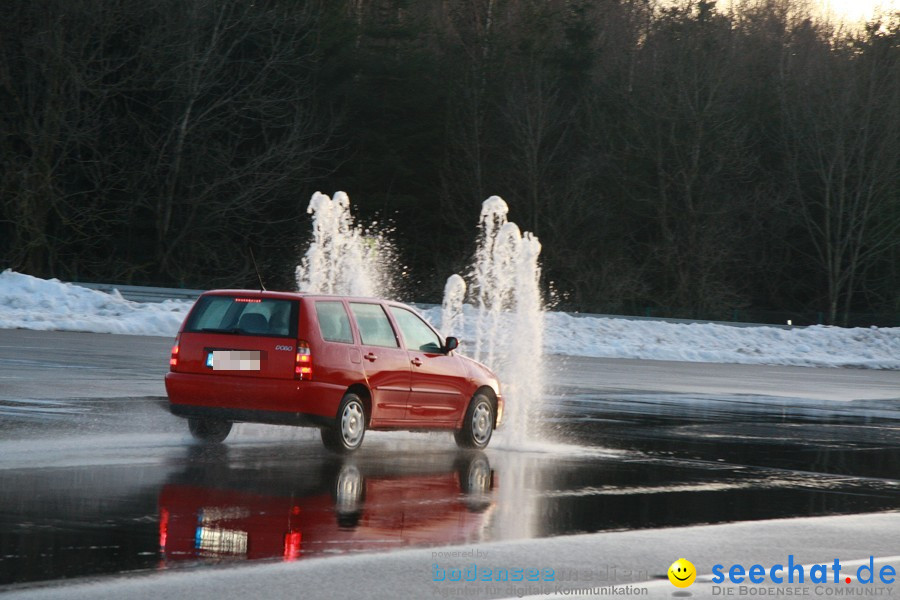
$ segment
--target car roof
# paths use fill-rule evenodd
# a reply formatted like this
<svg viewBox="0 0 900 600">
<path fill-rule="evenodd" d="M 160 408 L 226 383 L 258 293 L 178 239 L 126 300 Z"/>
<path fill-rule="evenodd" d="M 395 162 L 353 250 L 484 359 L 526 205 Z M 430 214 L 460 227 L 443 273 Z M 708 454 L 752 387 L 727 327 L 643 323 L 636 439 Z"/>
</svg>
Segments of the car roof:
<svg viewBox="0 0 900 600">
<path fill-rule="evenodd" d="M 364 301 L 382 303 L 390 305 L 407 306 L 403 303 L 374 297 L 372 297 L 320 294 L 316 293 L 258 290 L 234 289 L 215 289 L 203 293 L 202 295 L 240 296 L 254 298 L 264 298 L 290 300 L 327 298 L 328 299 L 344 299 L 352 301 Z"/>
</svg>

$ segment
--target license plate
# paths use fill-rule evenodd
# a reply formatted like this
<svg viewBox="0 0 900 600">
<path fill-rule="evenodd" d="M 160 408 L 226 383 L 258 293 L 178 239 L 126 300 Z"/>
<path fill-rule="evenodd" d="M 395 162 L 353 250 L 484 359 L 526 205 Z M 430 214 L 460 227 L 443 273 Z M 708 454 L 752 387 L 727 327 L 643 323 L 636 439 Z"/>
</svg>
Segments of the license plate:
<svg viewBox="0 0 900 600">
<path fill-rule="evenodd" d="M 244 531 L 212 527 L 206 527 L 200 526 L 195 529 L 195 547 L 201 554 L 214 556 L 225 555 L 246 555 L 248 551 L 248 533 Z"/>
<path fill-rule="evenodd" d="M 215 370 L 246 371 L 259 371 L 261 363 L 260 351 L 236 350 L 214 350 L 207 353 L 206 366 Z"/>
</svg>

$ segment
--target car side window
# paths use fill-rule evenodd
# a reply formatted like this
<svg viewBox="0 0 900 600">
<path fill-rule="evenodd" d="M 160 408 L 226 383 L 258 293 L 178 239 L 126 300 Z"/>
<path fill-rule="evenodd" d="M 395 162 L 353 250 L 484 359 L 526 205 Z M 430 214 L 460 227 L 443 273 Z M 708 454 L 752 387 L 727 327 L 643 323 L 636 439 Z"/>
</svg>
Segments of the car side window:
<svg viewBox="0 0 900 600">
<path fill-rule="evenodd" d="M 378 304 L 360 303 L 350 303 L 350 307 L 355 319 L 361 336 L 362 344 L 387 347 L 400 347 L 389 320 L 382 307 Z"/>
<path fill-rule="evenodd" d="M 441 352 L 442 344 L 438 335 L 417 315 L 411 311 L 398 307 L 391 306 L 390 310 L 402 333 L 407 349 L 433 353 Z"/>
<path fill-rule="evenodd" d="M 320 331 L 324 340 L 328 341 L 346 343 L 353 343 L 353 337 L 349 318 L 342 302 L 334 301 L 316 301 L 315 305 Z"/>
</svg>

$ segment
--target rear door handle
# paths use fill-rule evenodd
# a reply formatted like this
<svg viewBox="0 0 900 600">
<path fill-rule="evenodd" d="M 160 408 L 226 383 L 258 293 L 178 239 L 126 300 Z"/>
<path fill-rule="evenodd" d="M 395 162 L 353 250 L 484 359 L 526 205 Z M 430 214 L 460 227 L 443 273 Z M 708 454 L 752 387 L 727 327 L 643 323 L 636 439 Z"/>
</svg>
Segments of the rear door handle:
<svg viewBox="0 0 900 600">
<path fill-rule="evenodd" d="M 377 357 L 374 353 L 370 352 L 364 356 L 365 359 L 374 362 L 377 358 Z"/>
<path fill-rule="evenodd" d="M 421 366 L 422 362 L 418 357 L 417 357 L 412 360 L 411 361 L 412 364 L 418 367 L 419 366 Z"/>
</svg>

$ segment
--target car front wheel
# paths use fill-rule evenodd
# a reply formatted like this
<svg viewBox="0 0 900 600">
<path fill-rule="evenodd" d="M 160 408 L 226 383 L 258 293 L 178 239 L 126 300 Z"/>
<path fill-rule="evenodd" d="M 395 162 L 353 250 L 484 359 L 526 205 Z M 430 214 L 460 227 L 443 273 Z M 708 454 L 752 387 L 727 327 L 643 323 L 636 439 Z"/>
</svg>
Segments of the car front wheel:
<svg viewBox="0 0 900 600">
<path fill-rule="evenodd" d="M 457 445 L 463 448 L 484 449 L 488 444 L 492 435 L 494 423 L 494 410 L 493 405 L 489 398 L 482 394 L 476 394 L 471 401 L 465 416 L 462 427 L 455 435 Z"/>
</svg>

